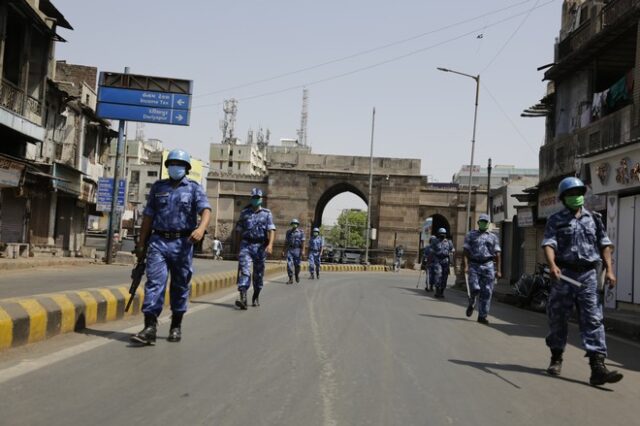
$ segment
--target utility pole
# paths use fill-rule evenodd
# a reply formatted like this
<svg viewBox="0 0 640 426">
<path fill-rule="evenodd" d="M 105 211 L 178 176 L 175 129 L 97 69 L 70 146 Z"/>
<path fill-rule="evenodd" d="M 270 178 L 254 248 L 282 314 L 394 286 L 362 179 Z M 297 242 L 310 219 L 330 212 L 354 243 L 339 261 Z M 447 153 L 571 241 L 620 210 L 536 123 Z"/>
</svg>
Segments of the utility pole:
<svg viewBox="0 0 640 426">
<path fill-rule="evenodd" d="M 373 157 L 374 136 L 375 122 L 375 108 L 374 106 L 372 114 L 371 141 L 370 146 L 369 180 L 368 195 L 367 222 L 366 229 L 365 254 L 365 265 L 369 265 L 369 253 L 371 220 L 372 200 L 372 183 L 373 175 L 372 177 Z"/>
<path fill-rule="evenodd" d="M 108 230 L 107 235 L 107 244 L 106 263 L 111 264 L 113 260 L 113 237 L 115 228 L 120 229 L 120 220 L 115 220 L 121 216 L 116 211 L 119 189 L 119 183 L 122 173 L 123 168 L 121 164 L 124 158 L 125 138 L 125 132 L 126 120 L 119 120 L 119 124 L 118 137 L 114 167 L 113 188 L 110 213 Z M 130 68 L 125 66 L 124 74 L 129 74 Z"/>
<path fill-rule="evenodd" d="M 489 216 L 491 219 L 491 212 L 490 208 L 491 202 L 490 204 L 491 198 L 490 192 L 491 190 L 491 181 L 492 161 L 490 157 L 488 160 L 488 165 L 487 192 L 487 205 L 486 212 Z"/>
</svg>

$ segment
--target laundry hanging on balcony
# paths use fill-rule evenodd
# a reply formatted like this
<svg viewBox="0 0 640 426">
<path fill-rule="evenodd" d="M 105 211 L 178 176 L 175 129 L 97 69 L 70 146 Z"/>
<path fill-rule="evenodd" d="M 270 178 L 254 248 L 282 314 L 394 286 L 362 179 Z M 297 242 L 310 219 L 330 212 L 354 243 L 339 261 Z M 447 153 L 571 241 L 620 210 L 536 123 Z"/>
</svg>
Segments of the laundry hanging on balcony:
<svg viewBox="0 0 640 426">
<path fill-rule="evenodd" d="M 629 103 L 632 99 L 634 84 L 634 71 L 633 69 L 628 72 L 620 79 L 607 89 L 601 92 L 595 93 L 594 92 L 592 106 L 592 122 L 599 119 Z"/>
</svg>

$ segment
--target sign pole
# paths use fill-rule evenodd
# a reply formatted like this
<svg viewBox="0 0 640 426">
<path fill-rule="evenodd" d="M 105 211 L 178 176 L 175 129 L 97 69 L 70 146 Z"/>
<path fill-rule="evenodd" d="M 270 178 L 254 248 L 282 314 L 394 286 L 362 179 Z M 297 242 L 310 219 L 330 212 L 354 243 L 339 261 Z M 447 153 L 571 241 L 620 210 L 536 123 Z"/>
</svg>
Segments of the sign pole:
<svg viewBox="0 0 640 426">
<path fill-rule="evenodd" d="M 368 197 L 367 220 L 366 236 L 365 247 L 365 264 L 368 268 L 369 262 L 369 252 L 371 225 L 371 211 L 373 207 L 372 194 L 372 186 L 373 176 L 372 172 L 373 166 L 373 153 L 374 139 L 375 117 L 375 106 L 372 113 L 372 123 L 371 136 L 370 153 L 369 176 Z"/>
<path fill-rule="evenodd" d="M 115 227 L 120 228 L 120 224 L 115 222 L 116 216 L 120 217 L 121 216 L 116 214 L 116 209 L 119 192 L 119 181 L 121 177 L 121 162 L 124 155 L 125 135 L 126 120 L 120 120 L 119 123 L 118 140 L 116 150 L 116 154 L 114 166 L 113 190 L 109 220 L 109 224 L 107 236 L 107 244 L 106 263 L 111 264 L 113 260 L 113 237 Z M 124 74 L 129 74 L 129 67 L 125 67 Z"/>
</svg>

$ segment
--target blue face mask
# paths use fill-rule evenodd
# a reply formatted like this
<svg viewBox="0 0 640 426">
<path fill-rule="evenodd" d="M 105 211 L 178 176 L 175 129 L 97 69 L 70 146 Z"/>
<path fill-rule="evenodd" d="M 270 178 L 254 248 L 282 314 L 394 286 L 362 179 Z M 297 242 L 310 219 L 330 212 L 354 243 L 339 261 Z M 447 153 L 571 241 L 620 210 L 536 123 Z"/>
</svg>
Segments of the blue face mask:
<svg viewBox="0 0 640 426">
<path fill-rule="evenodd" d="M 260 198 L 251 198 L 250 202 L 253 207 L 257 207 L 261 206 L 262 202 L 262 199 Z"/>
<path fill-rule="evenodd" d="M 186 174 L 186 168 L 185 166 L 177 165 L 169 165 L 167 169 L 168 169 L 168 173 L 171 179 L 176 180 L 181 180 Z"/>
</svg>

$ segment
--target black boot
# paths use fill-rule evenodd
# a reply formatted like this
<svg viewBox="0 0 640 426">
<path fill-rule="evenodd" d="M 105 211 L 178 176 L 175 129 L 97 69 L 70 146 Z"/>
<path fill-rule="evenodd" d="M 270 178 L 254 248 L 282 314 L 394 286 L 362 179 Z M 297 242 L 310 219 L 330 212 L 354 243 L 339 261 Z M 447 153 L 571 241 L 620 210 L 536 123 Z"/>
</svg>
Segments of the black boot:
<svg viewBox="0 0 640 426">
<path fill-rule="evenodd" d="M 606 383 L 615 383 L 619 381 L 623 378 L 622 374 L 616 371 L 609 371 L 606 367 L 604 362 L 605 358 L 604 354 L 595 353 L 589 354 L 591 370 L 590 384 L 595 386 L 602 385 Z"/>
<path fill-rule="evenodd" d="M 554 376 L 559 376 L 561 373 L 562 364 L 563 360 L 563 351 L 558 349 L 551 349 L 551 359 L 550 364 L 546 371 L 549 375 Z"/>
<path fill-rule="evenodd" d="M 288 280 L 287 284 L 293 284 L 293 277 L 291 276 L 289 276 L 289 280 Z"/>
<path fill-rule="evenodd" d="M 300 271 L 300 265 L 296 265 L 295 268 L 295 277 L 296 283 L 299 283 L 300 281 L 299 277 Z"/>
<path fill-rule="evenodd" d="M 444 298 L 445 296 L 444 297 L 444 292 L 445 288 L 443 287 L 444 288 L 440 288 L 439 291 L 439 296 L 440 298 Z"/>
<path fill-rule="evenodd" d="M 319 267 L 316 272 L 316 279 L 320 280 L 319 279 Z"/>
<path fill-rule="evenodd" d="M 156 340 L 157 326 L 157 319 L 155 315 L 149 314 L 145 314 L 144 321 L 144 328 L 138 333 L 130 337 L 130 341 L 146 345 L 155 345 Z"/>
<path fill-rule="evenodd" d="M 427 292 L 431 292 L 432 290 L 432 289 L 428 284 L 425 288 L 426 293 Z"/>
<path fill-rule="evenodd" d="M 246 310 L 248 305 L 247 300 L 246 290 L 240 290 L 239 293 L 239 297 L 234 304 L 242 310 Z"/>
<path fill-rule="evenodd" d="M 259 297 L 261 290 L 262 289 L 254 289 L 254 291 L 252 297 L 252 306 L 257 307 L 259 307 L 260 306 Z"/>
<path fill-rule="evenodd" d="M 179 342 L 181 339 L 181 324 L 184 313 L 182 312 L 173 312 L 171 322 L 169 335 L 167 339 L 170 342 Z"/>
<path fill-rule="evenodd" d="M 475 306 L 475 300 L 476 300 L 475 296 L 473 296 L 468 298 L 468 306 L 466 311 L 466 315 L 467 317 L 471 317 L 473 313 Z"/>
</svg>

